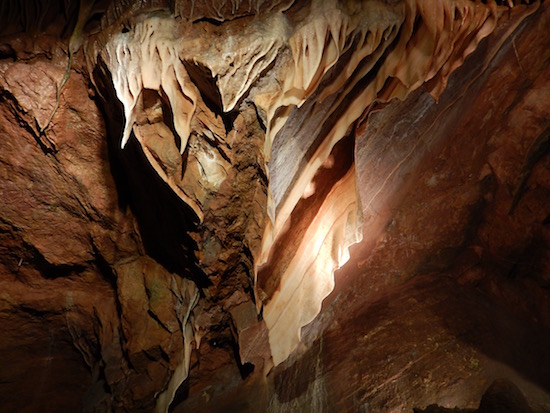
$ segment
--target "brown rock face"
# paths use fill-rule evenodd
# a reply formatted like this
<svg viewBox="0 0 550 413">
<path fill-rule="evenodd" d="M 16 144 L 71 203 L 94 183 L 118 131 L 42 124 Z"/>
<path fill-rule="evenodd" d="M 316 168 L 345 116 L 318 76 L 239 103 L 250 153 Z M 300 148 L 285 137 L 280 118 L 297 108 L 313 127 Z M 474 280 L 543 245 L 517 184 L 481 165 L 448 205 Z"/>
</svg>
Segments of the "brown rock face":
<svg viewBox="0 0 550 413">
<path fill-rule="evenodd" d="M 478 410 L 453 408 L 453 409 L 446 408 L 435 405 L 429 405 L 425 410 L 418 409 L 414 409 L 414 413 L 444 413 L 449 412 L 462 413 L 486 412 L 484 413 L 498 412 L 531 413 L 532 411 L 520 390 L 512 383 L 504 379 L 498 379 L 493 382 L 483 395 Z"/>
<path fill-rule="evenodd" d="M 57 5 L 7 1 L 0 6 L 0 320 L 0 399 L 6 412 L 251 412 L 550 411 L 550 293 L 550 8 L 547 2 L 444 0 L 165 1 L 83 0 Z"/>
</svg>

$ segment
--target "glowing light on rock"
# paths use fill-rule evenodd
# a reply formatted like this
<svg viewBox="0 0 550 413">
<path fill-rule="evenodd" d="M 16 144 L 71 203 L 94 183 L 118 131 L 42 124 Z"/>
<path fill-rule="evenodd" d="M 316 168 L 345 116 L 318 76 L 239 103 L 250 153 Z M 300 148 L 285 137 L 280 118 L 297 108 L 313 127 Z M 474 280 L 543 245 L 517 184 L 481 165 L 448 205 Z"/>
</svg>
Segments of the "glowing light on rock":
<svg viewBox="0 0 550 413">
<path fill-rule="evenodd" d="M 320 311 L 322 302 L 334 289 L 334 271 L 342 266 L 349 258 L 348 247 L 361 240 L 360 224 L 361 218 L 355 194 L 355 171 L 352 167 L 345 177 L 333 188 L 309 227 L 301 242 L 280 283 L 280 288 L 264 308 L 264 319 L 269 330 L 269 338 L 274 365 L 277 365 L 284 361 L 297 346 L 300 340 L 300 329 L 313 320 Z"/>
</svg>

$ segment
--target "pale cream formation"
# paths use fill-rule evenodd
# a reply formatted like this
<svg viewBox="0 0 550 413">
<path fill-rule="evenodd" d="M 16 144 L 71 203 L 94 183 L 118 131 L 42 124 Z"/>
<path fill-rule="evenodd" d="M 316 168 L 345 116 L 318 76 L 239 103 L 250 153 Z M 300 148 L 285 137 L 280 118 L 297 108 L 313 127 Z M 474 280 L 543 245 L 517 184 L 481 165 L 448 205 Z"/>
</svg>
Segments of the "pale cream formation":
<svg viewBox="0 0 550 413">
<path fill-rule="evenodd" d="M 172 291 L 180 292 L 176 296 L 178 304 L 176 308 L 176 313 L 178 318 L 181 323 L 182 333 L 184 341 L 183 346 L 182 363 L 177 366 L 172 376 L 165 389 L 160 393 L 156 395 L 157 402 L 155 408 L 155 413 L 162 413 L 167 412 L 171 403 L 175 396 L 177 390 L 188 376 L 189 372 L 192 347 L 194 343 L 199 343 L 194 341 L 194 332 L 192 320 L 192 312 L 199 299 L 199 291 L 195 284 L 191 281 L 185 280 L 179 288 L 176 280 L 172 278 Z"/>
<path fill-rule="evenodd" d="M 396 97 L 401 99 L 427 81 L 433 79 L 432 93 L 435 98 L 441 93 L 451 72 L 462 63 L 465 57 L 473 51 L 481 39 L 491 33 L 497 22 L 496 5 L 485 5 L 467 0 L 411 0 L 400 2 L 391 8 L 383 1 L 349 2 L 353 18 L 343 13 L 337 1 L 318 0 L 307 23 L 296 31 L 289 41 L 292 52 L 294 65 L 287 71 L 282 88 L 278 93 L 258 97 L 255 102 L 264 108 L 268 118 L 268 130 L 266 136 L 266 150 L 270 149 L 272 143 L 294 106 L 300 107 L 318 86 L 323 76 L 352 43 L 351 39 L 359 39 L 355 50 L 345 69 L 327 84 L 320 95 L 322 99 L 333 93 L 340 92 L 340 102 L 356 86 L 358 82 L 374 70 L 376 74 L 338 120 L 309 163 L 309 167 L 301 172 L 293 181 L 293 185 L 277 205 L 271 205 L 273 228 L 267 228 L 260 262 L 265 260 L 274 241 L 317 170 L 329 155 L 332 148 L 345 134 L 348 129 L 375 100 L 389 100 Z M 413 31 L 416 18 L 421 19 L 416 31 Z M 390 52 L 381 59 L 390 44 L 394 44 Z"/>
<path fill-rule="evenodd" d="M 195 110 L 199 91 L 191 81 L 179 56 L 179 43 L 176 21 L 168 14 L 164 13 L 148 17 L 137 23 L 131 30 L 113 35 L 101 53 L 109 68 L 116 93 L 124 108 L 125 123 L 121 139 L 121 148 L 125 147 L 133 131 L 149 161 L 158 173 L 183 200 L 202 218 L 202 211 L 197 200 L 185 193 L 173 175 L 167 172 L 166 167 L 144 142 L 147 137 L 147 133 L 140 133 L 140 129 L 135 127 L 139 114 L 144 111 L 139 108 L 143 91 L 147 89 L 156 91 L 167 99 L 172 112 L 175 132 L 179 141 L 179 153 L 182 154 L 186 148 L 191 130 L 190 124 Z M 169 138 L 172 144 L 175 145 L 175 138 L 170 131 L 165 128 L 159 131 L 163 138 Z"/>
<path fill-rule="evenodd" d="M 295 254 L 281 280 L 281 288 L 264 307 L 264 319 L 269 330 L 269 338 L 274 365 L 278 365 L 287 358 L 300 342 L 300 328 L 314 319 L 320 311 L 322 302 L 334 289 L 334 271 L 346 263 L 349 258 L 348 248 L 362 239 L 360 228 L 361 211 L 356 194 L 355 168 L 351 168 L 346 175 L 333 188 L 323 203 L 301 241 Z"/>
<path fill-rule="evenodd" d="M 266 149 L 275 140 L 293 106 L 301 106 L 319 85 L 330 68 L 345 50 L 350 38 L 357 36 L 360 40 L 352 58 L 346 65 L 346 69 L 325 85 L 321 97 L 340 91 L 342 99 L 366 76 L 373 70 L 388 47 L 393 41 L 393 48 L 379 64 L 373 77 L 348 107 L 316 150 L 306 168 L 300 171 L 278 205 L 272 205 L 272 227 L 266 229 L 259 265 L 267 260 L 271 249 L 318 169 L 328 157 L 335 144 L 343 138 L 351 126 L 376 99 L 386 101 L 395 97 L 402 98 L 432 78 L 431 91 L 435 99 L 442 92 L 449 76 L 475 48 L 481 39 L 491 33 L 497 22 L 496 4 L 485 5 L 468 1 L 410 1 L 398 3 L 393 9 L 378 1 L 356 3 L 350 2 L 350 7 L 355 7 L 353 18 L 343 14 L 335 3 L 321 1 L 311 19 L 289 39 L 293 56 L 294 65 L 289 70 L 279 94 L 259 101 L 268 116 L 268 130 L 266 138 Z M 299 343 L 300 330 L 318 314 L 322 300 L 332 291 L 333 273 L 342 263 L 328 252 L 305 248 L 294 259 L 308 263 L 312 258 L 318 262 L 332 261 L 332 265 L 324 264 L 310 267 L 290 266 L 283 277 L 278 290 L 263 309 L 263 314 L 270 331 L 270 342 L 275 366 L 285 360 Z M 325 288 L 312 289 L 312 285 L 302 281 L 306 275 L 315 274 L 315 280 Z M 308 302 L 303 302 L 298 297 L 314 297 Z M 416 31 L 413 31 L 417 17 L 421 19 Z M 327 216 L 328 221 L 335 218 Z"/>
</svg>

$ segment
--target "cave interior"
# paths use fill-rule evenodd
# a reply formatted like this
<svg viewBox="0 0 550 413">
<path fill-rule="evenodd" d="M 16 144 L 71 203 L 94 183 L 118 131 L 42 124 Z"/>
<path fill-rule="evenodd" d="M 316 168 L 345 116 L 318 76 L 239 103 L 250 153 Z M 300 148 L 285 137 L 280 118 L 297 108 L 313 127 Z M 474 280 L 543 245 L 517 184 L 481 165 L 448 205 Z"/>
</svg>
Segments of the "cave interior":
<svg viewBox="0 0 550 413">
<path fill-rule="evenodd" d="M 550 413 L 550 3 L 541 0 L 6 0 L 0 2 L 0 400 L 3 412 L 166 413 L 202 412 L 341 413 L 415 412 Z"/>
</svg>

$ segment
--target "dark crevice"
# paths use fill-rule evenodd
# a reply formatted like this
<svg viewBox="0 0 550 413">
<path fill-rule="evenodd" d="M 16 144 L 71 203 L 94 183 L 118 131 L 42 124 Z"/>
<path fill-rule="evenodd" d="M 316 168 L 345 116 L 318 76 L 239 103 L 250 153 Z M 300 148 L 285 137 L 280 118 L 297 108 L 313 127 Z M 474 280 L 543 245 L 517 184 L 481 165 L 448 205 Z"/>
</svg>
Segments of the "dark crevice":
<svg viewBox="0 0 550 413">
<path fill-rule="evenodd" d="M 526 190 L 527 183 L 532 171 L 537 163 L 550 151 L 550 127 L 548 127 L 540 133 L 531 146 L 528 153 L 520 174 L 518 180 L 511 205 L 508 214 L 512 216 Z"/>
<path fill-rule="evenodd" d="M 16 61 L 17 55 L 15 51 L 11 45 L 9 44 L 0 44 L 0 60 L 9 59 L 13 61 Z"/>
<path fill-rule="evenodd" d="M 192 20 L 194 24 L 207 23 L 218 27 L 222 25 L 225 22 L 224 19 L 217 19 L 210 17 L 200 17 L 202 18 L 194 19 Z"/>
<path fill-rule="evenodd" d="M 71 276 L 72 275 L 77 275 L 81 273 L 86 270 L 87 266 L 83 264 L 71 264 L 53 265 L 44 260 L 45 261 L 35 264 L 35 266 L 41 273 L 44 277 L 48 279 L 52 279 Z"/>
<path fill-rule="evenodd" d="M 238 111 L 233 110 L 233 111 L 220 113 L 220 116 L 224 124 L 225 130 L 227 135 L 233 128 L 235 119 L 236 119 L 238 115 Z"/>
<path fill-rule="evenodd" d="M 259 125 L 263 132 L 265 133 L 267 132 L 266 119 L 264 119 L 263 115 L 262 117 L 257 106 L 254 105 L 255 110 Z"/>
<path fill-rule="evenodd" d="M 76 24 L 78 13 L 78 2 L 71 0 L 60 1 L 44 0 L 40 1 L 32 0 L 2 0 L 0 7 L 0 35 L 5 36 L 23 32 L 32 33 L 37 33 L 43 30 L 54 22 L 60 22 L 63 28 L 62 33 L 63 36 L 71 32 Z"/>
<path fill-rule="evenodd" d="M 104 257 L 94 244 L 92 244 L 97 267 L 100 273 L 113 289 L 116 292 L 116 275 L 113 270 L 110 264 L 106 261 Z"/>
<path fill-rule="evenodd" d="M 176 392 L 168 410 L 168 413 L 173 413 L 176 407 L 183 403 L 184 401 L 188 399 L 189 395 L 190 385 L 189 380 L 185 380 L 179 387 Z"/>
<path fill-rule="evenodd" d="M 191 79 L 198 89 L 205 104 L 215 115 L 219 116 L 224 124 L 226 133 L 229 133 L 233 128 L 235 120 L 239 114 L 239 111 L 234 109 L 228 112 L 223 110 L 222 96 L 216 83 L 217 79 L 212 73 L 210 69 L 198 62 L 184 60 L 183 63 Z M 268 71 L 272 70 L 275 64 L 275 59 L 257 76 L 260 78 L 265 76 Z M 251 88 L 249 88 L 245 94 L 241 97 L 237 103 L 243 102 L 249 95 Z M 265 133 L 266 127 L 260 119 L 260 125 Z M 234 106 L 238 107 L 238 104 Z"/>
<path fill-rule="evenodd" d="M 233 129 L 233 125 L 238 113 L 237 111 L 224 112 L 223 107 L 222 98 L 218 87 L 216 83 L 216 77 L 213 76 L 211 70 L 207 67 L 198 62 L 183 60 L 182 62 L 189 75 L 190 78 L 200 92 L 201 97 L 208 109 L 221 118 L 227 133 Z"/>
<path fill-rule="evenodd" d="M 101 96 L 107 99 L 99 104 L 107 122 L 109 159 L 111 171 L 115 181 L 121 207 L 129 206 L 136 217 L 146 252 L 169 271 L 194 281 L 200 286 L 208 286 L 208 280 L 198 266 L 195 255 L 197 244 L 188 234 L 197 230 L 198 218 L 192 208 L 183 202 L 160 177 L 148 161 L 133 133 L 124 149 L 120 148 L 121 133 L 124 123 L 122 105 L 116 96 L 109 71 L 100 57 L 93 74 Z M 109 108 L 105 105 L 109 101 Z M 170 112 L 164 109 L 164 113 Z"/>
<path fill-rule="evenodd" d="M 25 242 L 23 242 L 24 248 L 28 253 L 28 257 L 24 259 L 25 264 L 33 267 L 38 270 L 45 279 L 51 279 L 62 278 L 80 274 L 88 268 L 88 263 L 84 262 L 78 264 L 74 263 L 68 264 L 54 264 L 49 262 L 36 247 Z"/>
<path fill-rule="evenodd" d="M 1 90 L 0 93 L 0 103 L 10 101 L 9 107 L 12 114 L 15 118 L 20 126 L 33 136 L 33 137 L 45 155 L 52 155 L 55 160 L 55 156 L 58 151 L 54 143 L 50 140 L 48 138 L 45 132 L 40 132 L 40 127 L 36 119 L 34 119 L 34 128 L 31 124 L 32 121 L 24 118 L 23 114 L 25 111 L 20 107 L 18 102 L 12 94 L 5 90 Z"/>
<path fill-rule="evenodd" d="M 169 333 L 172 334 L 172 332 L 158 317 L 150 308 L 147 312 L 150 317 L 154 320 L 165 330 Z"/>
<path fill-rule="evenodd" d="M 20 304 L 22 305 L 16 306 L 17 310 L 29 315 L 34 319 L 46 320 L 52 315 L 56 315 L 57 313 L 53 311 L 46 310 L 42 310 L 35 308 L 29 306 L 24 304 Z"/>
<path fill-rule="evenodd" d="M 216 80 L 212 74 L 211 70 L 199 62 L 191 62 L 187 60 L 181 60 L 190 78 L 200 92 L 202 98 L 207 107 L 214 113 L 219 114 L 222 112 L 222 99 L 218 88 L 216 84 Z"/>
</svg>

